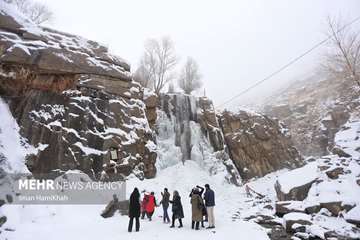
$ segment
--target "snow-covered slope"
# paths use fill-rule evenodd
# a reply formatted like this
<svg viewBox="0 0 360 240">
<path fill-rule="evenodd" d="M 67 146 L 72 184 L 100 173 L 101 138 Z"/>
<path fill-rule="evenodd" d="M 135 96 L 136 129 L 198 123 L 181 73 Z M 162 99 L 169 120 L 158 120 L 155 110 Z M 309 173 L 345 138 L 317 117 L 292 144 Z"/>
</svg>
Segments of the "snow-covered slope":
<svg viewBox="0 0 360 240">
<path fill-rule="evenodd" d="M 356 239 L 360 232 L 351 221 L 357 221 L 360 195 L 359 188 L 355 181 L 359 179 L 360 169 L 357 157 L 351 158 L 341 158 L 335 155 L 328 156 L 318 159 L 299 169 L 289 171 L 285 169 L 248 182 L 247 186 L 264 196 L 260 198 L 256 193 L 247 194 L 246 185 L 239 187 L 229 184 L 224 177 L 227 171 L 212 172 L 207 163 L 200 157 L 194 156 L 194 160 L 181 161 L 181 152 L 173 145 L 171 132 L 161 132 L 158 144 L 160 157 L 162 157 L 162 165 L 158 167 L 158 173 L 155 179 L 147 179 L 142 181 L 131 174 L 127 182 L 127 196 L 129 196 L 133 188 L 137 187 L 142 191 L 153 191 L 159 201 L 161 192 L 165 186 L 171 191 L 178 190 L 181 196 L 185 214 L 184 229 L 170 229 L 168 225 L 162 223 L 162 208 L 157 208 L 152 222 L 141 220 L 141 232 L 128 234 L 127 229 L 128 217 L 117 214 L 111 218 L 104 219 L 100 215 L 105 205 L 76 205 L 24 206 L 4 205 L 1 209 L 2 213 L 8 217 L 7 221 L 2 227 L 1 237 L 12 239 L 32 239 L 35 233 L 38 240 L 48 239 L 50 235 L 54 239 L 134 239 L 222 239 L 238 237 L 245 239 L 277 239 L 273 234 L 274 229 L 285 227 L 287 220 L 304 217 L 306 213 L 289 215 L 282 218 L 275 215 L 277 210 L 275 208 L 277 197 L 274 187 L 276 181 L 286 182 L 288 190 L 301 185 L 305 182 L 298 179 L 304 176 L 310 176 L 306 181 L 311 181 L 314 174 L 318 182 L 312 186 L 307 197 L 304 201 L 291 201 L 291 207 L 297 211 L 304 211 L 307 206 L 317 204 L 325 200 L 337 200 L 352 206 L 357 205 L 349 211 L 344 211 L 337 217 L 331 215 L 325 207 L 318 212 L 306 216 L 307 221 L 311 221 L 311 225 L 307 226 L 301 236 L 308 236 L 324 238 L 330 234 L 339 234 L 336 236 L 346 236 L 350 239 Z M 195 185 L 203 185 L 208 182 L 216 192 L 216 231 L 211 231 L 204 229 L 197 231 L 191 230 L 191 207 L 188 194 Z M 358 130 L 360 123 L 356 119 L 352 119 L 343 130 L 336 135 L 336 143 L 346 151 L 354 154 L 359 146 Z M 344 169 L 344 173 L 339 175 L 339 179 L 330 179 L 321 169 L 326 165 L 330 165 L 325 171 L 334 169 L 339 163 Z M 193 134 L 196 139 L 196 126 L 192 126 Z M 265 223 L 272 222 L 271 228 Z M 297 181 L 290 181 L 291 177 Z"/>
<path fill-rule="evenodd" d="M 262 104 L 263 110 L 266 114 L 277 118 L 282 121 L 289 127 L 290 133 L 297 149 L 305 156 L 319 156 L 328 154 L 334 145 L 334 136 L 349 119 L 350 115 L 359 112 L 359 88 L 355 82 L 349 78 L 343 79 L 335 77 L 327 76 L 317 73 L 312 76 L 299 81 L 294 82 L 286 88 L 270 97 Z"/>
<path fill-rule="evenodd" d="M 344 125 L 343 129 L 336 134 L 335 139 L 336 145 L 351 156 L 343 157 L 345 156 L 331 155 L 323 156 L 317 159 L 311 158 L 308 159 L 308 164 L 301 168 L 280 173 L 276 178 L 275 190 L 268 182 L 274 183 L 273 173 L 253 183 L 250 181 L 249 186 L 261 193 L 265 195 L 265 200 L 253 199 L 248 209 L 244 208 L 235 216 L 241 219 L 248 219 L 266 226 L 280 224 L 289 229 L 289 238 L 292 234 L 300 239 L 307 239 L 311 237 L 319 239 L 360 239 L 360 216 L 359 212 L 360 200 L 360 159 L 359 148 L 360 144 L 359 133 L 360 121 L 356 118 L 352 118 Z M 290 226 L 295 223 L 294 228 Z"/>
<path fill-rule="evenodd" d="M 0 156 L 0 168 L 7 172 L 17 173 L 21 172 L 28 172 L 24 162 L 25 156 L 28 153 L 36 151 L 32 147 L 28 146 L 22 138 L 19 133 L 19 127 L 8 108 L 8 106 L 1 97 L 0 100 Z"/>
<path fill-rule="evenodd" d="M 222 240 L 227 238 L 240 237 L 244 239 L 252 239 L 263 240 L 268 239 L 266 231 L 256 224 L 239 220 L 233 221 L 232 216 L 234 212 L 244 201 L 244 190 L 215 177 L 212 177 L 194 161 L 186 161 L 184 165 L 179 163 L 159 172 L 158 176 L 154 179 L 141 181 L 135 177 L 128 181 L 128 196 L 135 186 L 142 190 L 155 191 L 157 199 L 160 199 L 160 192 L 164 187 L 168 187 L 170 191 L 178 190 L 181 196 L 185 214 L 184 229 L 170 229 L 168 224 L 162 224 L 162 208 L 157 208 L 152 222 L 141 220 L 141 232 L 128 234 L 127 229 L 128 217 L 116 214 L 113 218 L 104 219 L 99 215 L 104 206 L 99 205 L 91 206 L 18 206 L 4 205 L 3 210 L 5 215 L 9 216 L 8 222 L 3 226 L 16 231 L 3 231 L 3 237 L 10 239 L 33 239 L 34 234 L 38 240 L 47 239 L 67 239 L 137 239 L 204 239 L 217 239 Z M 197 184 L 203 185 L 208 182 L 216 192 L 216 231 L 205 230 L 197 231 L 191 230 L 191 209 L 189 195 L 190 190 Z"/>
</svg>

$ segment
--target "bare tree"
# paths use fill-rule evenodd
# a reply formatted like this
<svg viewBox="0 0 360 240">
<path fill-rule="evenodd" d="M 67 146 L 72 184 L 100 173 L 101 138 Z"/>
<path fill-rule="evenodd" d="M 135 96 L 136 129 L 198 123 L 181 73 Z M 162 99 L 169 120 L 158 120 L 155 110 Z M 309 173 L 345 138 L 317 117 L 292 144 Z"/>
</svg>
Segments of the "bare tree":
<svg viewBox="0 0 360 240">
<path fill-rule="evenodd" d="M 187 94 L 191 94 L 192 91 L 199 89 L 202 85 L 201 76 L 199 72 L 199 68 L 197 63 L 193 58 L 189 57 L 188 57 L 186 62 L 182 69 L 178 80 L 178 84 L 181 89 Z"/>
<path fill-rule="evenodd" d="M 360 88 L 360 42 L 359 31 L 354 31 L 348 26 L 343 25 L 342 21 L 338 20 L 328 17 L 327 22 L 328 26 L 328 30 L 327 34 L 330 39 L 330 51 L 326 55 L 326 61 L 323 65 L 326 71 L 338 77 L 352 79 Z"/>
<path fill-rule="evenodd" d="M 18 10 L 31 19 L 34 23 L 39 24 L 49 21 L 53 18 L 53 14 L 51 11 L 45 4 L 38 2 L 30 0 L 6 0 L 6 2 L 13 4 L 18 8 Z"/>
<path fill-rule="evenodd" d="M 153 89 L 153 78 L 151 75 L 151 74 L 146 67 L 145 63 L 142 61 L 141 61 L 138 68 L 137 69 L 133 75 L 133 79 L 137 82 L 141 84 L 141 86 L 145 87 L 146 88 Z"/>
<path fill-rule="evenodd" d="M 172 40 L 168 37 L 164 37 L 158 40 L 156 39 L 150 39 L 146 41 L 145 46 L 145 51 L 141 59 L 141 64 L 140 65 L 143 69 L 145 73 L 144 75 L 148 78 L 149 83 L 151 83 L 156 94 L 159 94 L 166 84 L 170 81 L 175 78 L 174 69 L 177 63 L 177 57 L 175 53 L 175 49 Z"/>
</svg>

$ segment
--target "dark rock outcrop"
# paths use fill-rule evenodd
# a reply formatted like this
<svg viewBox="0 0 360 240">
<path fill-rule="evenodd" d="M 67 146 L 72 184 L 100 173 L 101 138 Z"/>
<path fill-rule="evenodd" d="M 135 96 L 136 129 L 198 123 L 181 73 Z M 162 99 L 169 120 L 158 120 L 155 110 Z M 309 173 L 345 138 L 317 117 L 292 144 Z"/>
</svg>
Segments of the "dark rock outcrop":
<svg viewBox="0 0 360 240">
<path fill-rule="evenodd" d="M 113 195 L 113 200 L 112 200 L 108 203 L 103 211 L 102 210 L 101 216 L 104 218 L 108 218 L 114 216 L 115 212 L 118 211 L 122 215 L 127 215 L 128 213 L 129 205 L 129 201 L 119 201 L 116 195 L 114 197 Z"/>
<path fill-rule="evenodd" d="M 212 101 L 205 97 L 201 97 L 198 99 L 198 103 L 200 111 L 198 111 L 198 120 L 202 128 L 204 135 L 208 137 L 209 140 L 215 151 L 219 151 L 224 150 L 224 141 L 223 134 L 219 125 L 215 110 Z"/>
<path fill-rule="evenodd" d="M 331 152 L 334 154 L 338 155 L 339 157 L 343 157 L 348 158 L 346 157 L 351 157 L 351 155 L 347 153 L 339 147 L 337 146 L 336 146 L 332 148 Z"/>
<path fill-rule="evenodd" d="M 311 217 L 303 213 L 289 213 L 284 216 L 285 227 L 286 231 L 290 233 L 294 233 L 296 228 L 306 225 L 310 225 L 312 224 L 311 219 Z M 295 223 L 298 226 L 294 227 Z"/>
<path fill-rule="evenodd" d="M 282 217 L 286 214 L 293 212 L 298 212 L 303 213 L 305 212 L 304 209 L 293 204 L 296 202 L 292 201 L 279 201 L 275 203 L 275 212 L 277 216 Z"/>
<path fill-rule="evenodd" d="M 278 200 L 281 201 L 287 201 L 291 200 L 302 201 L 306 198 L 310 189 L 312 185 L 316 180 L 314 180 L 312 181 L 300 186 L 297 186 L 293 188 L 287 193 L 285 193 L 282 191 L 280 183 L 277 181 L 276 180 L 275 187 L 275 188 Z"/>
<path fill-rule="evenodd" d="M 330 213 L 334 216 L 339 216 L 339 213 L 343 210 L 344 210 L 343 206 L 341 201 L 331 201 L 329 202 L 322 202 L 320 203 L 320 207 L 329 210 Z"/>
<path fill-rule="evenodd" d="M 158 96 L 154 93 L 144 93 L 144 101 L 146 108 L 146 116 L 151 128 L 153 129 L 156 123 L 157 117 L 157 116 Z"/>
<path fill-rule="evenodd" d="M 240 173 L 244 179 L 249 179 L 256 176 L 263 176 L 269 173 L 285 167 L 292 168 L 301 166 L 302 162 L 302 158 L 298 152 L 293 146 L 289 136 L 286 135 L 286 130 L 279 125 L 279 123 L 263 115 L 240 111 L 236 113 L 225 111 L 219 115 L 219 120 L 230 156 Z"/>
<path fill-rule="evenodd" d="M 332 179 L 338 179 L 339 177 L 339 175 L 344 174 L 344 169 L 341 167 L 336 167 L 336 168 L 329 170 L 325 172 L 328 177 Z"/>
<path fill-rule="evenodd" d="M 5 216 L 1 216 L 0 219 L 0 227 L 4 224 L 6 223 L 7 219 L 7 217 Z"/>
</svg>

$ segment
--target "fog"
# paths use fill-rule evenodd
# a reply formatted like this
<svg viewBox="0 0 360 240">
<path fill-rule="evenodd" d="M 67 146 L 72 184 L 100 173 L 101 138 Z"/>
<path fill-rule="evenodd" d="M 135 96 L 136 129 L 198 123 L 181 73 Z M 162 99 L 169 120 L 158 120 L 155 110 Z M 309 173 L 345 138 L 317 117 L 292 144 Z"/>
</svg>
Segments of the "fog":
<svg viewBox="0 0 360 240">
<path fill-rule="evenodd" d="M 191 56 L 196 59 L 200 67 L 207 96 L 213 99 L 217 106 L 262 79 L 325 38 L 326 16 L 340 16 L 348 22 L 360 15 L 360 0 L 259 0 L 255 1 L 247 0 L 208 1 L 202 0 L 174 0 L 170 1 L 160 0 L 130 0 L 126 1 L 122 0 L 91 1 L 87 0 L 43 0 L 55 14 L 55 19 L 50 23 L 51 27 L 80 35 L 103 43 L 109 47 L 113 53 L 122 57 L 130 62 L 134 71 L 142 52 L 145 39 L 160 37 L 166 35 L 171 37 L 175 43 L 176 51 L 181 58 L 180 63 L 184 62 L 187 56 Z M 224 107 L 243 104 L 269 94 L 287 81 L 311 75 L 321 59 L 320 54 L 324 49 L 319 48 L 283 72 Z"/>
</svg>

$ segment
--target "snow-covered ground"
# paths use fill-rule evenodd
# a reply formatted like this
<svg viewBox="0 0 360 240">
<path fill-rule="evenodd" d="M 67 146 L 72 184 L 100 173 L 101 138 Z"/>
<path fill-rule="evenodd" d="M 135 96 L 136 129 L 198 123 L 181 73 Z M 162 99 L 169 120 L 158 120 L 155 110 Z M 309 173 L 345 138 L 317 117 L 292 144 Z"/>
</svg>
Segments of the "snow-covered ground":
<svg viewBox="0 0 360 240">
<path fill-rule="evenodd" d="M 19 127 L 15 120 L 12 116 L 8 107 L 4 100 L 0 98 L 0 153 L 0 162 L 1 166 L 5 171 L 10 172 L 29 172 L 24 164 L 24 159 L 25 155 L 31 151 L 35 151 L 36 150 L 26 145 L 21 137 L 19 133 Z"/>
<path fill-rule="evenodd" d="M 267 230 L 256 223 L 259 216 L 274 216 L 273 222 L 284 223 L 291 215 L 283 219 L 275 216 L 274 209 L 264 207 L 268 205 L 274 206 L 277 199 L 274 187 L 276 180 L 284 183 L 288 179 L 296 179 L 284 185 L 286 192 L 295 187 L 315 178 L 323 180 L 311 188 L 307 200 L 291 203 L 301 209 L 306 204 L 321 201 L 325 198 L 337 199 L 350 204 L 358 205 L 342 217 L 333 217 L 323 209 L 318 213 L 305 217 L 313 223 L 305 230 L 314 236 L 324 237 L 324 233 L 329 230 L 333 230 L 340 234 L 348 234 L 353 238 L 357 237 L 358 232 L 352 231 L 353 225 L 344 220 L 349 219 L 359 220 L 360 190 L 354 181 L 360 177 L 360 166 L 356 160 L 347 157 L 345 161 L 334 155 L 328 156 L 316 160 L 302 168 L 290 171 L 285 169 L 246 183 L 252 188 L 266 197 L 260 200 L 247 195 L 244 187 L 237 187 L 229 183 L 226 179 L 226 172 L 222 171 L 213 172 L 211 164 L 211 152 L 205 153 L 206 159 L 202 162 L 202 157 L 194 156 L 194 160 L 188 160 L 182 163 L 180 153 L 173 144 L 173 131 L 164 131 L 157 150 L 161 157 L 161 161 L 156 178 L 142 181 L 133 176 L 127 180 L 127 198 L 135 186 L 141 191 L 154 191 L 159 202 L 162 189 L 166 187 L 171 191 L 178 190 L 181 196 L 185 214 L 183 229 L 170 229 L 168 224 L 163 224 L 161 207 L 156 209 L 153 221 L 141 220 L 141 228 L 139 233 L 127 233 L 128 217 L 117 213 L 111 218 L 103 218 L 99 215 L 105 207 L 104 205 L 10 205 L 6 204 L 0 208 L 0 218 L 3 213 L 7 217 L 7 221 L 1 228 L 0 239 L 19 240 L 35 239 L 39 240 L 59 239 L 110 239 L 194 239 L 201 240 L 234 238 L 264 240 L 268 239 Z M 203 185 L 209 183 L 216 193 L 216 205 L 215 209 L 216 229 L 212 230 L 202 229 L 198 231 L 191 230 L 191 210 L 189 194 L 194 185 Z M 336 144 L 355 155 L 359 146 L 358 131 L 360 122 L 353 120 L 336 136 Z M 2 121 L 0 127 L 8 130 L 0 132 L 0 139 L 11 141 L 14 146 L 22 146 L 17 127 L 4 102 L 0 102 L 1 117 L 7 121 Z M 325 173 L 317 170 L 329 160 L 334 166 L 341 164 L 352 171 L 342 175 L 336 180 L 328 179 Z M 14 151 L 4 151 L 10 146 L 4 145 L 0 149 L 7 157 L 7 161 L 15 161 L 18 170 L 24 168 L 23 159 Z M 206 141 L 196 135 L 196 126 L 192 126 L 194 142 Z M 252 217 L 256 216 L 249 221 L 243 220 Z"/>
<path fill-rule="evenodd" d="M 3 205 L 3 212 L 8 218 L 8 222 L 3 226 L 16 231 L 4 231 L 1 236 L 8 239 L 34 239 L 35 235 L 37 240 L 48 239 L 88 239 L 170 239 L 225 239 L 229 237 L 239 236 L 243 239 L 255 239 L 260 240 L 268 238 L 265 230 L 256 224 L 240 220 L 232 221 L 232 214 L 243 204 L 246 198 L 243 188 L 236 187 L 216 178 L 213 178 L 193 161 L 186 161 L 184 165 L 180 163 L 161 171 L 155 179 L 141 181 L 135 178 L 128 181 L 127 188 L 128 196 L 134 187 L 138 187 L 140 190 L 155 191 L 156 197 L 160 200 L 160 192 L 166 186 L 170 191 L 178 190 L 181 196 L 185 214 L 184 229 L 170 229 L 168 224 L 162 224 L 162 207 L 156 209 L 152 222 L 141 220 L 141 231 L 137 233 L 127 233 L 128 217 L 117 214 L 111 218 L 103 219 L 100 214 L 104 207 L 100 205 L 73 205 L 25 206 Z M 188 195 L 194 185 L 203 185 L 208 182 L 216 192 L 216 227 L 215 231 L 204 229 L 197 231 L 191 230 L 191 208 Z"/>
<path fill-rule="evenodd" d="M 233 220 L 232 215 L 246 200 L 244 188 L 235 187 L 225 179 L 226 173 L 221 168 L 214 176 L 214 170 L 210 176 L 209 169 L 211 163 L 201 162 L 200 157 L 194 157 L 195 161 L 189 160 L 182 164 L 180 155 L 173 143 L 173 132 L 169 131 L 170 136 L 166 137 L 164 135 L 158 150 L 162 160 L 162 167 L 158 166 L 159 171 L 156 178 L 142 181 L 135 177 L 130 178 L 127 182 L 127 197 L 136 186 L 141 190 L 154 191 L 159 202 L 160 193 L 165 186 L 171 191 L 176 190 L 180 191 L 185 214 L 183 229 L 170 229 L 168 224 L 162 224 L 162 208 L 157 208 L 152 222 L 141 220 L 141 231 L 137 233 L 127 233 L 128 217 L 117 214 L 113 217 L 105 219 L 99 215 L 105 207 L 104 205 L 12 205 L 6 204 L 0 208 L 0 217 L 3 215 L 7 216 L 7 221 L 1 228 L 0 239 L 19 240 L 34 239 L 35 235 L 37 240 L 58 239 L 158 239 L 223 239 L 234 236 L 240 236 L 244 239 L 268 239 L 266 231 L 257 224 L 239 220 Z M 2 167 L 7 170 L 14 169 L 21 172 L 26 168 L 24 164 L 24 156 L 29 150 L 25 148 L 19 133 L 19 129 L 5 102 L 0 100 L 1 124 L 0 140 L 2 141 L 0 152 L 4 154 L 6 159 L 2 162 Z M 216 231 L 203 229 L 197 231 L 191 230 L 191 211 L 190 200 L 188 196 L 192 188 L 196 185 L 203 185 L 208 182 L 216 192 Z M 204 141 L 199 138 L 199 134 L 194 133 L 195 141 Z M 169 152 L 178 154 L 167 155 Z M 206 154 L 211 158 L 211 152 Z M 220 165 L 216 162 L 213 166 Z M 172 127 L 169 123 L 167 127 Z M 196 126 L 192 129 L 196 131 Z"/>
</svg>

